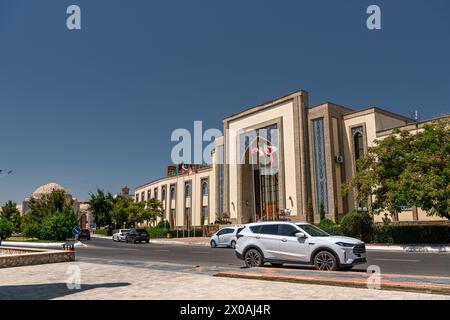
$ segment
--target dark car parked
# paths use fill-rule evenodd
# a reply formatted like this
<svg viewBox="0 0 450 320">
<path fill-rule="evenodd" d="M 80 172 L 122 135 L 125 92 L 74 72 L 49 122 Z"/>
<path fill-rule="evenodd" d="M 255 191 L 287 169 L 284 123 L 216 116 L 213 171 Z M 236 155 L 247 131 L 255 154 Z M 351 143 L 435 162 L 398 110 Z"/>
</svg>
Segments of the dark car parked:
<svg viewBox="0 0 450 320">
<path fill-rule="evenodd" d="M 91 240 L 90 233 L 88 229 L 81 229 L 81 230 L 80 234 L 76 235 L 75 238 L 75 239 L 79 241 L 80 240 Z"/>
<path fill-rule="evenodd" d="M 150 240 L 150 236 L 148 232 L 144 229 L 131 229 L 129 233 L 127 234 L 125 239 L 127 243 L 130 242 L 134 243 L 138 242 L 140 243 L 144 241 L 148 244 Z"/>
</svg>

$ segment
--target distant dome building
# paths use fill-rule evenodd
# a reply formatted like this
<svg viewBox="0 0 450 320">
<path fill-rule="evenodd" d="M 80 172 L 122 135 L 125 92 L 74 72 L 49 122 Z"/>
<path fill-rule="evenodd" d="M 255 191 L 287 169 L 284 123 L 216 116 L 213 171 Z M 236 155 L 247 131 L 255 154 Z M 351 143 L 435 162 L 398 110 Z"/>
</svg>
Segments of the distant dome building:
<svg viewBox="0 0 450 320">
<path fill-rule="evenodd" d="M 31 198 L 37 199 L 41 199 L 50 194 L 56 190 L 65 191 L 66 195 L 68 201 L 72 200 L 73 204 L 72 206 L 75 212 L 78 216 L 80 220 L 80 226 L 82 229 L 89 228 L 93 222 L 93 218 L 90 210 L 88 202 L 80 202 L 69 193 L 68 190 L 61 185 L 57 183 L 52 182 L 43 185 L 39 187 L 27 198 L 23 201 L 21 207 L 19 204 L 18 208 L 24 216 L 26 214 L 30 211 L 29 204 Z"/>
<path fill-rule="evenodd" d="M 59 184 L 51 182 L 51 183 L 46 184 L 39 187 L 31 194 L 31 198 L 32 197 L 36 199 L 39 199 L 43 197 L 52 193 L 53 191 L 58 190 L 66 192 L 69 195 L 68 191 L 62 186 Z"/>
</svg>

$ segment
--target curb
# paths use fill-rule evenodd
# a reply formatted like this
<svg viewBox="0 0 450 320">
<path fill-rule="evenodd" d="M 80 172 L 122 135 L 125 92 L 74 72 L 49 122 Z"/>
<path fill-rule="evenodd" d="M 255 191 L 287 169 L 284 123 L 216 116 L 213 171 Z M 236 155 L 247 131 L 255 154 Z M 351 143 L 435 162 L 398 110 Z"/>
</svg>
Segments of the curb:
<svg viewBox="0 0 450 320">
<path fill-rule="evenodd" d="M 425 253 L 429 252 L 436 253 L 445 253 L 450 252 L 450 247 L 446 246 L 438 246 L 434 247 L 430 246 L 410 245 L 401 246 L 399 245 L 366 245 L 366 250 L 371 251 L 371 250 L 376 251 L 381 251 L 404 252 L 421 252 Z"/>
<path fill-rule="evenodd" d="M 212 276 L 218 277 L 233 278 L 256 280 L 272 281 L 309 284 L 348 287 L 366 289 L 370 289 L 368 286 L 367 279 L 347 279 L 331 278 L 319 279 L 318 277 L 298 276 L 267 274 L 262 274 L 247 272 L 242 273 L 236 272 L 218 272 Z M 380 289 L 384 290 L 421 293 L 435 294 L 450 295 L 450 286 L 446 286 L 429 283 L 419 283 L 411 281 L 409 282 L 399 282 L 381 279 Z"/>
<path fill-rule="evenodd" d="M 2 241 L 2 246 L 5 247 L 29 248 L 33 248 L 54 249 L 62 249 L 63 242 L 59 243 L 47 243 L 27 242 L 10 242 Z M 78 247 L 86 246 L 86 245 L 80 242 L 76 242 L 73 246 Z"/>
</svg>

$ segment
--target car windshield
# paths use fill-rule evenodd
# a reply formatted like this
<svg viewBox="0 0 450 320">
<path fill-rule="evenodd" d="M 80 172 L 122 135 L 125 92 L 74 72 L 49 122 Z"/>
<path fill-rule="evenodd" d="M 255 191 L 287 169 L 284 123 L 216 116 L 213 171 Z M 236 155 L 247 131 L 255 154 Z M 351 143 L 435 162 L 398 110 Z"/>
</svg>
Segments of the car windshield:
<svg viewBox="0 0 450 320">
<path fill-rule="evenodd" d="M 298 228 L 299 227 L 311 236 L 316 237 L 326 237 L 330 236 L 329 234 L 315 226 L 308 224 L 297 224 Z"/>
<path fill-rule="evenodd" d="M 131 231 L 128 229 L 122 229 L 121 232 L 124 233 Z"/>
</svg>

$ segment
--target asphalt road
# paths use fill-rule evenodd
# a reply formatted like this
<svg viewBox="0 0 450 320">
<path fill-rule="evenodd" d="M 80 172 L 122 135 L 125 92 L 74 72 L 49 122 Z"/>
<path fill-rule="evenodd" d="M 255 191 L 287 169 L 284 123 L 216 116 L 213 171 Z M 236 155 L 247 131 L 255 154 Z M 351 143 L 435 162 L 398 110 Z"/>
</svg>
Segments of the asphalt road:
<svg viewBox="0 0 450 320">
<path fill-rule="evenodd" d="M 235 257 L 234 250 L 227 248 L 219 248 L 213 249 L 206 246 L 200 246 L 165 244 L 143 244 L 120 243 L 107 239 L 94 238 L 90 241 L 85 241 L 86 247 L 81 247 L 77 248 L 76 253 L 77 258 L 99 258 L 115 260 L 136 261 L 152 261 L 204 266 L 210 266 L 239 268 L 243 266 L 243 262 Z M 436 276 L 445 276 L 450 277 L 450 253 L 411 253 L 376 251 L 368 251 L 368 263 L 354 267 L 352 271 L 357 271 L 366 272 L 366 268 L 370 265 L 376 265 L 380 267 L 382 273 Z M 294 268 L 309 268 L 301 266 L 291 266 Z"/>
</svg>

